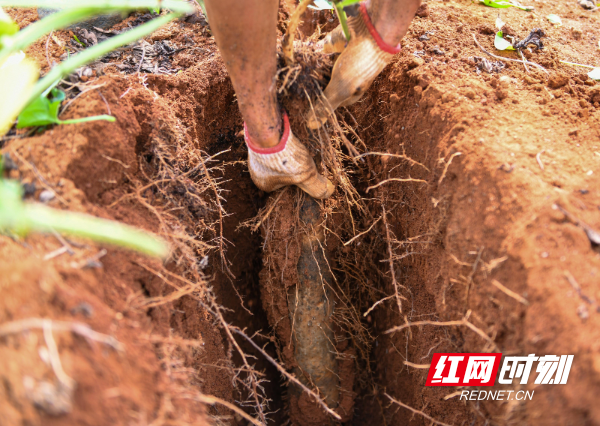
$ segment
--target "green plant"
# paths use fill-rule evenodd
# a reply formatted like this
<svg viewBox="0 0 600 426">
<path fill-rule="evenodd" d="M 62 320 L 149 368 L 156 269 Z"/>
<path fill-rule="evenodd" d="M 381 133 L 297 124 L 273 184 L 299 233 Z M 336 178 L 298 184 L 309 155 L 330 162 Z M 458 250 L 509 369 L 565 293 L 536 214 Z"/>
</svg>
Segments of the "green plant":
<svg viewBox="0 0 600 426">
<path fill-rule="evenodd" d="M 591 79 L 600 81 L 600 67 L 595 67 L 587 65 L 575 63 L 564 61 L 559 61 L 562 63 L 574 66 L 577 66 L 587 68 L 592 70 L 587 74 Z"/>
<path fill-rule="evenodd" d="M 60 120 L 58 117 L 59 108 L 62 102 L 65 98 L 65 93 L 61 90 L 53 88 L 47 96 L 44 94 L 36 99 L 23 110 L 18 117 L 17 128 L 33 127 L 38 126 L 45 126 L 53 124 L 73 124 L 99 120 L 114 122 L 115 118 L 109 115 L 101 115 L 76 119 L 64 120 Z"/>
<path fill-rule="evenodd" d="M 503 33 L 502 31 L 498 31 L 495 36 L 494 45 L 496 49 L 501 50 L 515 50 L 515 49 L 512 44 L 503 37 Z"/>
<path fill-rule="evenodd" d="M 360 2 L 360 0 L 332 0 L 335 7 L 336 15 L 337 15 L 343 30 L 345 36 L 347 41 L 349 41 L 351 36 L 349 30 L 347 22 L 347 16 L 344 10 L 345 7 L 355 4 Z"/>
<path fill-rule="evenodd" d="M 0 137 L 12 127 L 15 119 L 21 112 L 19 127 L 57 123 L 89 121 L 98 117 L 62 121 L 58 119 L 58 108 L 64 97 L 61 91 L 53 90 L 60 80 L 76 69 L 116 49 L 151 33 L 163 25 L 185 13 L 193 13 L 193 8 L 186 2 L 173 0 L 86 0 L 83 4 L 75 0 L 0 0 L 0 92 L 4 96 L 0 106 Z M 2 166 L 0 162 L 0 232 L 23 235 L 29 232 L 44 232 L 54 230 L 135 249 L 146 254 L 164 257 L 168 254 L 168 246 L 159 238 L 119 223 L 76 213 L 55 210 L 40 204 L 23 202 L 20 185 L 15 182 L 1 179 Z M 38 39 L 54 30 L 62 28 L 95 15 L 122 12 L 145 8 L 157 8 L 169 9 L 174 12 L 154 19 L 134 29 L 105 41 L 70 57 L 54 67 L 42 78 L 38 80 L 39 70 L 36 64 L 27 58 L 22 51 Z M 58 8 L 62 10 L 26 27 L 22 30 L 2 11 L 2 6 Z M 104 119 L 115 120 L 109 116 L 100 117 Z"/>
<path fill-rule="evenodd" d="M 505 8 L 516 7 L 522 10 L 529 11 L 535 10 L 534 8 L 529 6 L 523 6 L 514 1 L 500 0 L 478 0 L 486 6 L 497 8 Z"/>
<path fill-rule="evenodd" d="M 168 253 L 168 247 L 162 240 L 136 228 L 113 221 L 102 219 L 79 213 L 69 212 L 53 209 L 38 203 L 23 203 L 22 198 L 22 188 L 16 181 L 0 180 L 0 233 L 9 233 L 19 235 L 25 235 L 30 232 L 49 232 L 54 231 L 75 236 L 90 238 L 96 241 L 109 243 L 137 250 L 143 253 L 164 258 Z"/>
<path fill-rule="evenodd" d="M 313 3 L 315 5 L 307 6 L 313 9 L 320 10 L 334 10 L 342 27 L 346 40 L 350 40 L 350 34 L 347 23 L 347 16 L 343 8 L 360 2 L 362 0 L 314 0 Z"/>
</svg>

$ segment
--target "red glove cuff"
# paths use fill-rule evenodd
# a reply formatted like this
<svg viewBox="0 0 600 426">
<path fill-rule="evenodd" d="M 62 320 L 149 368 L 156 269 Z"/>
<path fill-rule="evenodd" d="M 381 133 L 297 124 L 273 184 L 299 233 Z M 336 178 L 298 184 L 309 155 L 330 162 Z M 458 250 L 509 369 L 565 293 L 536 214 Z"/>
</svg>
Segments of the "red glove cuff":
<svg viewBox="0 0 600 426">
<path fill-rule="evenodd" d="M 290 133 L 290 128 L 289 119 L 287 113 L 283 111 L 283 125 L 284 127 L 282 136 L 280 142 L 276 146 L 267 148 L 260 147 L 251 140 L 246 124 L 244 122 L 244 131 L 245 141 L 249 149 L 256 153 L 261 154 L 272 154 L 280 152 L 285 149 Z"/>
<path fill-rule="evenodd" d="M 364 21 L 371 35 L 376 42 L 380 49 L 388 53 L 393 54 L 399 53 L 401 50 L 401 43 L 394 47 L 390 45 L 385 42 L 377 31 L 372 23 L 367 11 L 366 3 L 361 1 L 360 6 L 360 11 L 362 15 Z"/>
</svg>

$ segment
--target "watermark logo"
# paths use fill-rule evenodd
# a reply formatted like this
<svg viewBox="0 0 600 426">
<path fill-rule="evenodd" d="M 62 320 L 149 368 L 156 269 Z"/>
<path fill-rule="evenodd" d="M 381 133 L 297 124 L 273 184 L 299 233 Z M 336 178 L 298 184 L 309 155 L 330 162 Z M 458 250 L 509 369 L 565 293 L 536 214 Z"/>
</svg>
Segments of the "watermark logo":
<svg viewBox="0 0 600 426">
<path fill-rule="evenodd" d="M 425 386 L 494 386 L 501 361 L 502 353 L 470 353 L 466 354 L 450 353 L 436 353 L 433 357 Z M 535 373 L 537 373 L 534 384 L 566 384 L 573 361 L 574 355 L 553 355 L 537 356 L 533 353 L 526 356 L 505 356 L 498 378 L 498 384 L 512 384 L 514 379 L 520 379 L 520 384 L 528 384 L 530 376 L 536 362 Z"/>
<path fill-rule="evenodd" d="M 534 384 L 566 384 L 574 357 L 574 355 L 547 355 L 538 357 L 533 354 L 526 356 L 506 356 L 498 380 L 500 384 L 511 384 L 515 378 L 520 378 L 520 384 L 527 384 L 534 362 L 538 362 L 536 370 L 537 374 Z"/>
<path fill-rule="evenodd" d="M 467 354 L 445 353 L 435 353 L 433 357 L 426 383 L 426 386 L 493 386 L 495 383 L 496 375 L 500 364 L 502 353 L 473 353 Z"/>
</svg>

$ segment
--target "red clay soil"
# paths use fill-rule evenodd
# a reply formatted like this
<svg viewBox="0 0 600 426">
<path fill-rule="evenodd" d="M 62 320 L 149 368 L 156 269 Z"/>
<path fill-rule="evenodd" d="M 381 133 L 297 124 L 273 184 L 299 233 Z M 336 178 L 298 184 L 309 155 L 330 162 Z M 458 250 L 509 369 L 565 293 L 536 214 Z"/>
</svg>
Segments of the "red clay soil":
<svg viewBox="0 0 600 426">
<path fill-rule="evenodd" d="M 352 183 L 364 199 L 365 212 L 353 211 L 356 231 L 328 236 L 328 251 L 368 337 L 351 336 L 348 346 L 336 350 L 356 354 L 354 366 L 342 373 L 354 379 L 352 415 L 345 425 L 430 425 L 430 420 L 392 403 L 386 394 L 444 424 L 505 424 L 564 425 L 600 424 L 600 329 L 598 323 L 600 292 L 600 255 L 583 228 L 600 229 L 600 84 L 586 77 L 585 69 L 561 64 L 560 60 L 599 66 L 600 15 L 580 8 L 576 2 L 532 2 L 537 10 L 495 9 L 462 0 L 429 2 L 414 20 L 400 53 L 359 103 L 337 115 L 357 132 L 347 138 L 370 151 L 405 155 L 420 164 L 374 154 L 352 171 Z M 53 333 L 64 372 L 77 383 L 72 395 L 62 392 L 50 361 L 48 338 L 39 328 L 0 336 L 0 425 L 249 424 L 219 403 L 209 407 L 199 402 L 207 394 L 238 406 L 241 400 L 251 416 L 258 414 L 241 381 L 248 380 L 242 361 L 209 303 L 209 286 L 222 306 L 225 320 L 250 334 L 287 368 L 293 367 L 293 355 L 285 350 L 290 337 L 284 278 L 271 299 L 265 290 L 265 270 L 286 264 L 281 245 L 262 246 L 269 235 L 238 226 L 278 197 L 259 192 L 246 171 L 241 119 L 230 82 L 208 28 L 175 21 L 146 40 L 166 40 L 186 48 L 173 55 L 172 65 L 182 70 L 175 75 L 124 74 L 110 65 L 86 87 L 103 85 L 78 97 L 61 119 L 111 112 L 118 120 L 56 127 L 31 137 L 7 139 L 1 149 L 19 166 L 7 176 L 36 185 L 35 199 L 48 187 L 58 195 L 48 205 L 117 220 L 187 243 L 190 251 L 178 250 L 166 264 L 128 251 L 69 238 L 72 254 L 54 252 L 65 244 L 57 236 L 0 237 L 0 324 L 34 318 L 82 322 L 123 344 L 123 352 L 63 330 Z M 403 363 L 430 364 L 433 352 L 480 352 L 497 350 L 506 355 L 575 354 L 567 385 L 527 385 L 522 388 L 535 391 L 533 401 L 458 401 L 453 387 L 424 387 L 427 371 Z M 516 35 L 523 39 L 534 27 L 545 30 L 544 51 L 524 54 L 550 73 L 509 61 L 501 73 L 478 72 L 473 57 L 487 57 L 473 41 L 474 34 L 486 50 L 517 60 L 516 53 L 495 51 L 493 44 L 494 25 L 498 12 Z M 270 383 L 263 382 L 273 424 L 300 423 L 288 404 L 286 383 L 259 352 L 238 340 L 245 353 L 258 357 L 249 361 Z M 46 37 L 27 52 L 43 66 L 60 59 L 70 34 L 58 31 L 46 46 Z M 348 214 L 340 191 L 326 203 L 329 230 L 347 229 Z M 386 330 L 411 322 L 460 320 L 466 316 L 493 344 L 464 326 L 420 326 L 387 335 Z M 169 301 L 168 296 L 198 269 L 198 289 Z M 390 263 L 403 301 L 401 314 L 394 299 L 379 304 L 366 318 L 362 314 L 379 300 L 394 293 Z M 221 188 L 219 200 L 195 160 L 218 154 L 208 165 L 213 180 Z M 290 211 L 298 194 L 295 189 L 284 194 L 270 214 Z M 22 27 L 36 19 L 32 10 L 8 10 Z M 554 27 L 545 17 L 552 12 L 560 15 L 564 25 Z M 219 202 L 228 214 L 219 226 Z M 219 253 L 219 241 L 225 241 L 225 261 Z M 321 11 L 314 21 L 324 23 L 328 16 Z M 349 246 L 341 244 L 369 229 Z M 493 282 L 511 290 L 511 297 Z"/>
</svg>

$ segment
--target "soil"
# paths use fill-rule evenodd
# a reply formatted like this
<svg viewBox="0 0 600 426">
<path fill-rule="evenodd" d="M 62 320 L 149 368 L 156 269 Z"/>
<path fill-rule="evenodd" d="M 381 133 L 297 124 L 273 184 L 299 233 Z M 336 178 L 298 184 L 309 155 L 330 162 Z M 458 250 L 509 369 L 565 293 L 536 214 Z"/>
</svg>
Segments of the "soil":
<svg viewBox="0 0 600 426">
<path fill-rule="evenodd" d="M 346 174 L 335 175 L 324 150 L 316 161 L 341 189 L 322 205 L 326 220 L 326 249 L 337 286 L 336 346 L 345 425 L 430 424 L 429 420 L 391 402 L 387 395 L 446 424 L 600 425 L 600 408 L 596 402 L 600 387 L 600 251 L 587 234 L 600 228 L 600 84 L 586 77 L 586 69 L 562 64 L 559 60 L 597 66 L 600 52 L 600 14 L 583 9 L 575 2 L 534 2 L 535 12 L 490 8 L 465 0 L 427 2 L 417 14 L 398 54 L 360 102 L 336 115 L 359 152 L 390 153 L 397 157 L 373 154 L 354 165 L 344 148 L 337 149 Z M 65 392 L 52 367 L 47 332 L 30 328 L 0 337 L 0 423 L 4 425 L 248 424 L 241 414 L 206 398 L 211 395 L 260 419 L 259 404 L 272 424 L 327 424 L 314 402 L 290 398 L 286 381 L 265 356 L 236 333 L 241 329 L 290 372 L 295 366 L 286 293 L 294 279 L 295 238 L 297 207 L 302 195 L 294 188 L 272 194 L 261 193 L 252 183 L 245 164 L 246 153 L 235 95 L 207 25 L 177 20 L 146 39 L 148 43 L 166 42 L 180 50 L 170 56 L 167 72 L 137 72 L 117 66 L 135 56 L 131 47 L 65 86 L 70 100 L 82 91 L 60 118 L 111 113 L 117 123 L 96 122 L 54 127 L 38 133 L 12 132 L 2 142 L 2 154 L 8 154 L 18 168 L 5 172 L 33 189 L 27 199 L 38 200 L 42 190 L 51 189 L 58 195 L 48 205 L 121 221 L 169 238 L 174 254 L 164 263 L 125 250 L 68 237 L 68 251 L 57 255 L 66 242 L 55 235 L 0 236 L 0 324 L 35 318 L 81 322 L 123 344 L 122 351 L 63 330 L 52 332 L 65 373 L 77 383 L 73 392 Z M 434 352 L 496 352 L 506 355 L 575 354 L 567 385 L 523 385 L 522 389 L 535 391 L 533 401 L 459 401 L 454 387 L 424 387 L 427 371 L 404 363 L 428 365 Z M 549 72 L 506 60 L 504 69 L 488 73 L 477 66 L 486 55 L 473 41 L 501 57 L 518 59 L 517 54 L 493 49 L 497 13 L 520 40 L 537 27 L 545 31 L 544 50 L 523 53 Z M 26 52 L 47 72 L 49 62 L 59 62 L 72 38 L 68 31 L 56 31 L 51 39 L 43 38 Z M 388 334 L 390 328 L 412 322 L 461 320 L 465 318 L 489 337 L 493 345 L 467 327 L 423 325 Z M 308 12 L 302 35 L 335 25 L 328 12 Z M 34 9 L 7 9 L 22 28 L 38 19 Z M 294 131 L 315 150 L 314 137 L 293 120 Z M 564 23 L 554 27 L 545 17 L 554 12 Z M 363 313 L 397 289 L 401 307 L 394 296 Z M 282 30 L 291 5 L 286 4 L 281 13 Z M 123 29 L 140 17 L 135 14 L 118 26 Z"/>
</svg>

